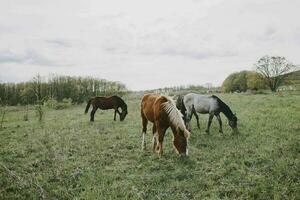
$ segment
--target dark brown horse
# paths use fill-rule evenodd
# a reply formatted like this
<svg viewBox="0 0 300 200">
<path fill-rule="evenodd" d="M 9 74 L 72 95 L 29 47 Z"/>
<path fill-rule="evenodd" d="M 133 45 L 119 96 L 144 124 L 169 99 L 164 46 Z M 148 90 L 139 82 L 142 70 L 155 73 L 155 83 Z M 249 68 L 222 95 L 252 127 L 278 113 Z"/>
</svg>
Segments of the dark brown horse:
<svg viewBox="0 0 300 200">
<path fill-rule="evenodd" d="M 165 133 L 168 128 L 171 127 L 173 134 L 173 145 L 177 153 L 184 155 L 188 155 L 188 140 L 190 133 L 186 128 L 180 112 L 177 108 L 173 100 L 169 97 L 164 96 L 156 94 L 148 94 L 143 97 L 141 104 L 141 113 L 143 129 L 142 130 L 142 149 L 145 149 L 146 146 L 145 141 L 145 136 L 147 128 L 148 121 L 153 122 L 153 150 L 156 150 L 160 157 L 163 152 L 162 145 Z"/>
<path fill-rule="evenodd" d="M 98 108 L 102 110 L 113 109 L 115 110 L 114 115 L 114 119 L 116 122 L 116 113 L 118 113 L 120 117 L 120 121 L 123 121 L 128 113 L 127 108 L 127 104 L 119 97 L 115 95 L 114 96 L 102 97 L 95 97 L 90 99 L 87 104 L 85 111 L 85 113 L 87 113 L 91 104 L 92 104 L 93 108 L 90 115 L 90 121 L 94 121 L 94 117 L 95 113 Z M 121 112 L 120 113 L 119 108 L 121 108 Z"/>
</svg>

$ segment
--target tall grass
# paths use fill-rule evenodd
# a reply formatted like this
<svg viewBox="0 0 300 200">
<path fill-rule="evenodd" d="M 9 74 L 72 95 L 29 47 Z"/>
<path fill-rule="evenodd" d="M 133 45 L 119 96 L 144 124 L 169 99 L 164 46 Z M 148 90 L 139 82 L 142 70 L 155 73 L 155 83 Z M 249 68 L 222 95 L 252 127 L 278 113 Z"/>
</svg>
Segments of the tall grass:
<svg viewBox="0 0 300 200">
<path fill-rule="evenodd" d="M 299 122 L 300 116 L 300 94 L 281 93 L 277 94 L 259 95 L 231 94 L 219 96 L 237 113 L 240 135 L 232 135 L 226 119 L 222 116 L 224 123 L 224 135 L 218 134 L 218 124 L 215 118 L 212 123 L 211 134 L 208 135 L 204 132 L 208 116 L 200 115 L 201 130 L 197 129 L 195 121 L 192 121 L 193 129 L 190 141 L 190 156 L 185 158 L 178 157 L 173 150 L 171 133 L 169 129 L 164 142 L 164 155 L 160 159 L 151 149 L 151 127 L 149 123 L 146 137 L 147 145 L 146 151 L 141 151 L 141 138 L 140 97 L 131 96 L 126 98 L 128 105 L 129 113 L 123 122 L 113 120 L 113 110 L 97 111 L 94 123 L 89 123 L 89 116 L 82 114 L 85 106 L 74 106 L 65 110 L 47 110 L 47 118 L 44 118 L 44 126 L 40 126 L 36 120 L 25 122 L 22 118 L 23 107 L 7 107 L 5 130 L 0 131 L 0 199 L 300 199 L 300 178 L 300 126 Z M 34 115 L 35 109 L 28 109 L 29 116 Z"/>
</svg>

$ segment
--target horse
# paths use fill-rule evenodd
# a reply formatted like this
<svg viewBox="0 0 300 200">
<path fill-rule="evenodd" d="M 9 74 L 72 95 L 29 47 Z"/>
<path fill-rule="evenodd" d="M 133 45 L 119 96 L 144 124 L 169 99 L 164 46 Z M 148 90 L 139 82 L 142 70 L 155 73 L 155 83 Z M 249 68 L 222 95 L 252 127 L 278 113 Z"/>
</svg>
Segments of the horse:
<svg viewBox="0 0 300 200">
<path fill-rule="evenodd" d="M 181 112 L 177 109 L 174 101 L 169 97 L 157 94 L 147 94 L 143 96 L 141 104 L 142 131 L 142 147 L 143 151 L 146 148 L 145 137 L 148 121 L 153 122 L 153 130 L 152 128 L 153 136 L 153 151 L 157 151 L 160 158 L 163 152 L 163 146 L 162 146 L 166 130 L 170 127 L 173 133 L 173 145 L 177 153 L 181 155 L 188 155 L 188 140 L 190 133 L 186 128 L 183 120 Z"/>
<path fill-rule="evenodd" d="M 127 105 L 124 101 L 124 100 L 119 97 L 115 95 L 114 96 L 110 96 L 106 97 L 100 96 L 89 99 L 88 103 L 87 103 L 85 111 L 85 115 L 87 113 L 91 104 L 92 104 L 93 108 L 90 114 L 90 121 L 93 122 L 95 113 L 98 108 L 102 110 L 113 109 L 114 109 L 114 121 L 116 121 L 116 113 L 118 113 L 120 117 L 120 121 L 123 121 L 128 113 L 127 109 Z M 121 112 L 120 113 L 119 108 L 121 108 Z"/>
<path fill-rule="evenodd" d="M 236 116 L 231 110 L 229 106 L 224 103 L 221 99 L 214 95 L 210 96 L 206 96 L 198 94 L 193 93 L 189 93 L 183 97 L 183 107 L 182 111 L 186 110 L 185 114 L 186 124 L 189 130 L 191 130 L 190 119 L 191 121 L 191 116 L 193 112 L 193 108 L 197 113 L 205 114 L 209 114 L 209 118 L 207 127 L 206 131 L 209 135 L 210 131 L 210 128 L 213 117 L 216 116 L 218 120 L 219 124 L 219 133 L 223 133 L 222 125 L 222 121 L 220 115 L 221 111 L 227 118 L 230 126 L 234 132 L 238 132 L 237 125 L 237 120 L 238 120 Z"/>
<path fill-rule="evenodd" d="M 178 110 L 180 110 L 183 115 L 184 122 L 185 121 L 186 121 L 185 117 L 186 109 L 184 105 L 183 104 L 183 97 L 185 96 L 181 95 L 178 95 L 176 98 L 176 106 Z M 191 119 L 189 120 L 191 120 L 193 115 L 195 115 L 196 120 L 198 129 L 200 129 L 199 117 L 198 116 L 195 110 L 194 106 L 192 106 Z"/>
</svg>

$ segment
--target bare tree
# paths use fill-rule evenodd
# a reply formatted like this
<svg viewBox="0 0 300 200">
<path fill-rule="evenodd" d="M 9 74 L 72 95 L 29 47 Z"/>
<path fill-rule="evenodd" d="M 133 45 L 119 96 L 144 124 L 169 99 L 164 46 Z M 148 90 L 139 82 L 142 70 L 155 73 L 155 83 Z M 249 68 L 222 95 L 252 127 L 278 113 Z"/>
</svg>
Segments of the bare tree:
<svg viewBox="0 0 300 200">
<path fill-rule="evenodd" d="M 3 127 L 3 124 L 6 112 L 6 107 L 3 103 L 0 97 L 0 112 L 1 110 L 0 114 L 1 112 L 0 121 L 0 131 Z"/>
<path fill-rule="evenodd" d="M 33 78 L 32 83 L 32 88 L 37 100 L 37 103 L 41 103 L 38 101 L 41 101 L 41 98 L 42 94 L 41 96 L 42 84 L 42 77 L 38 74 Z"/>
<path fill-rule="evenodd" d="M 291 72 L 295 69 L 295 65 L 294 65 L 288 61 L 285 57 L 275 56 L 265 56 L 261 58 L 260 58 L 256 64 L 255 65 L 257 71 L 263 75 L 265 79 L 267 84 L 271 90 L 272 92 L 276 92 L 279 86 L 282 85 L 287 73 Z"/>
</svg>

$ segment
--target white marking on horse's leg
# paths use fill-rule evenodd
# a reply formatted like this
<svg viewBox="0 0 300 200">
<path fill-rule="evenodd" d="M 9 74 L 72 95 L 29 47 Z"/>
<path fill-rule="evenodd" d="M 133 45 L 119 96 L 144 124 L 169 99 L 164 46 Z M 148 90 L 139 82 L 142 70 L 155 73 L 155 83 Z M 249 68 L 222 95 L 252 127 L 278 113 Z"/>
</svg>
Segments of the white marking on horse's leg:
<svg viewBox="0 0 300 200">
<path fill-rule="evenodd" d="M 154 134 L 153 135 L 152 142 L 153 146 L 153 150 L 154 152 L 156 147 L 156 143 L 157 139 L 156 141 L 157 137 L 157 135 L 156 137 L 157 133 Z"/>
<path fill-rule="evenodd" d="M 188 146 L 188 138 L 187 141 L 186 151 L 186 155 L 187 157 L 189 153 Z"/>
<path fill-rule="evenodd" d="M 158 150 L 158 154 L 161 159 L 162 153 L 163 155 L 162 143 L 160 142 L 158 142 L 159 149 Z"/>
<path fill-rule="evenodd" d="M 145 141 L 145 132 L 143 132 L 142 135 L 142 150 L 145 150 L 146 146 Z"/>
</svg>

